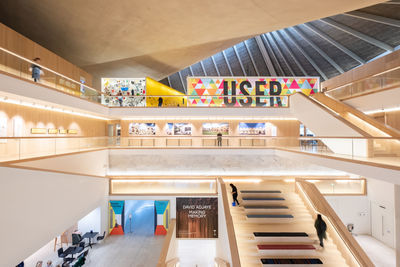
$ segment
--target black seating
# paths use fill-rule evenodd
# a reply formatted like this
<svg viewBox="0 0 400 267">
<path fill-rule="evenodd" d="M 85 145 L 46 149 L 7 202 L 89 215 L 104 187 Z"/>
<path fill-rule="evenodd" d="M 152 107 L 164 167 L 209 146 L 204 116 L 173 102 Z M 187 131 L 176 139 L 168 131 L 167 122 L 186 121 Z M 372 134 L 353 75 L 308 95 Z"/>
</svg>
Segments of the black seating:
<svg viewBox="0 0 400 267">
<path fill-rule="evenodd" d="M 67 256 L 62 252 L 64 252 L 63 248 L 61 248 L 57 250 L 58 256 L 59 258 L 63 258 L 63 259 Z"/>
<path fill-rule="evenodd" d="M 97 241 L 100 241 L 104 239 L 106 232 L 105 230 L 102 236 L 98 236 L 97 239 Z"/>
<path fill-rule="evenodd" d="M 77 246 L 75 245 L 79 245 L 82 240 L 82 236 L 79 234 L 77 234 L 73 233 L 72 236 L 72 245 Z"/>
<path fill-rule="evenodd" d="M 304 232 L 253 232 L 254 236 L 257 237 L 308 237 L 308 234 Z"/>
<path fill-rule="evenodd" d="M 279 258 L 265 258 L 261 259 L 262 264 L 274 264 L 278 265 L 283 264 L 294 264 L 292 265 L 301 264 L 323 264 L 323 263 L 320 259 L 316 258 L 301 258 L 297 259 Z"/>
</svg>

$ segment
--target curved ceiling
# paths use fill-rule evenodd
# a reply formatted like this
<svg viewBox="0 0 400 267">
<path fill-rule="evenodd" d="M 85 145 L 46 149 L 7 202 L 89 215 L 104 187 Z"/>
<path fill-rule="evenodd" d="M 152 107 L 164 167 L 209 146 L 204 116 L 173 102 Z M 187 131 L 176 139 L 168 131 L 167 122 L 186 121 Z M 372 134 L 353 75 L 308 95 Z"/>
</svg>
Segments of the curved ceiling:
<svg viewBox="0 0 400 267">
<path fill-rule="evenodd" d="M 333 77 L 365 63 L 379 56 L 393 51 L 400 46 L 400 2 L 386 2 L 384 3 L 318 20 L 263 34 L 239 43 L 227 49 L 171 75 L 160 81 L 180 91 L 186 91 L 186 76 L 319 76 L 322 81 Z"/>
<path fill-rule="evenodd" d="M 116 1 L 106 0 L 42 0 L 38 1 L 14 0 L 0 0 L 0 21 L 20 33 L 88 71 L 96 77 L 138 77 L 149 76 L 157 79 L 161 79 L 192 64 L 234 45 L 257 35 L 340 13 L 346 12 L 382 2 L 382 0 L 271 0 L 252 0 L 248 1 L 236 0 L 173 0 L 169 1 L 151 0 L 120 0 Z"/>
</svg>

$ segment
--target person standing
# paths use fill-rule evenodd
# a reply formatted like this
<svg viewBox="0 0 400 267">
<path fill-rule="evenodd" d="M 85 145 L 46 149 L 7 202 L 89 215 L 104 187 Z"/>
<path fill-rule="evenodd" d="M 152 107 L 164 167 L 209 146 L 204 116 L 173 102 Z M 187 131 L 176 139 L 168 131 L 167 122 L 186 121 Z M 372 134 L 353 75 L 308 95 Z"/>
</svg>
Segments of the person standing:
<svg viewBox="0 0 400 267">
<path fill-rule="evenodd" d="M 220 132 L 218 132 L 217 137 L 217 144 L 218 146 L 222 146 L 222 133 Z"/>
<path fill-rule="evenodd" d="M 160 97 L 158 99 L 158 107 L 162 107 L 163 103 L 163 99 L 164 98 Z"/>
<path fill-rule="evenodd" d="M 34 82 L 38 82 L 40 79 L 41 74 L 43 74 L 43 70 L 42 72 L 41 67 L 35 64 L 32 64 L 30 68 L 31 74 L 32 72 L 32 77 L 34 80 Z M 34 62 L 39 64 L 40 62 L 40 58 L 34 58 L 33 60 Z"/>
<path fill-rule="evenodd" d="M 237 200 L 238 194 L 238 192 L 236 186 L 231 183 L 230 185 L 232 190 L 232 196 L 235 203 L 236 201 L 237 205 L 240 205 L 238 199 Z"/>
<path fill-rule="evenodd" d="M 328 238 L 327 237 L 326 234 L 327 226 L 323 219 L 322 218 L 321 214 L 318 214 L 314 225 L 317 232 L 318 237 L 320 242 L 320 246 L 323 247 L 324 247 L 323 240 Z"/>
</svg>

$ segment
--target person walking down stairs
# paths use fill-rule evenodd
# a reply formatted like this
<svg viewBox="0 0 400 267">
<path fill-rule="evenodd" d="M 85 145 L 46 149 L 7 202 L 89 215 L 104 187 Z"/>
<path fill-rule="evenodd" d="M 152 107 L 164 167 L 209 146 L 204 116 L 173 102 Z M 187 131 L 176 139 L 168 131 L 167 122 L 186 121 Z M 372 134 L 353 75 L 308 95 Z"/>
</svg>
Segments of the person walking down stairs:
<svg viewBox="0 0 400 267">
<path fill-rule="evenodd" d="M 238 196 L 238 194 L 236 186 L 231 183 L 230 185 L 232 189 L 232 196 L 235 203 L 236 201 L 237 205 L 239 205 L 239 202 L 237 198 Z"/>
<path fill-rule="evenodd" d="M 318 214 L 314 225 L 317 232 L 318 237 L 320 242 L 320 246 L 323 247 L 324 247 L 323 240 L 326 239 L 327 239 L 326 234 L 327 226 L 323 219 L 322 218 L 321 214 Z"/>
</svg>

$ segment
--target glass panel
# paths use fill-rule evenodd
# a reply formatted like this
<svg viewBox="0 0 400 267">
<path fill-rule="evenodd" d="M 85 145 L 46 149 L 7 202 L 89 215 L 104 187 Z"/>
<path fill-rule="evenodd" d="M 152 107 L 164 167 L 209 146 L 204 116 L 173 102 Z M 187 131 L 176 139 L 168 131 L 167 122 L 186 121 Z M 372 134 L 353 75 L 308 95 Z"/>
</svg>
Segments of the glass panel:
<svg viewBox="0 0 400 267">
<path fill-rule="evenodd" d="M 355 194 L 364 195 L 365 193 L 365 179 L 338 179 L 334 180 L 328 179 L 308 179 L 305 181 L 314 183 L 314 184 L 322 194 L 328 195 L 332 194 L 337 195 L 346 195 L 351 194 L 351 195 Z"/>
</svg>

